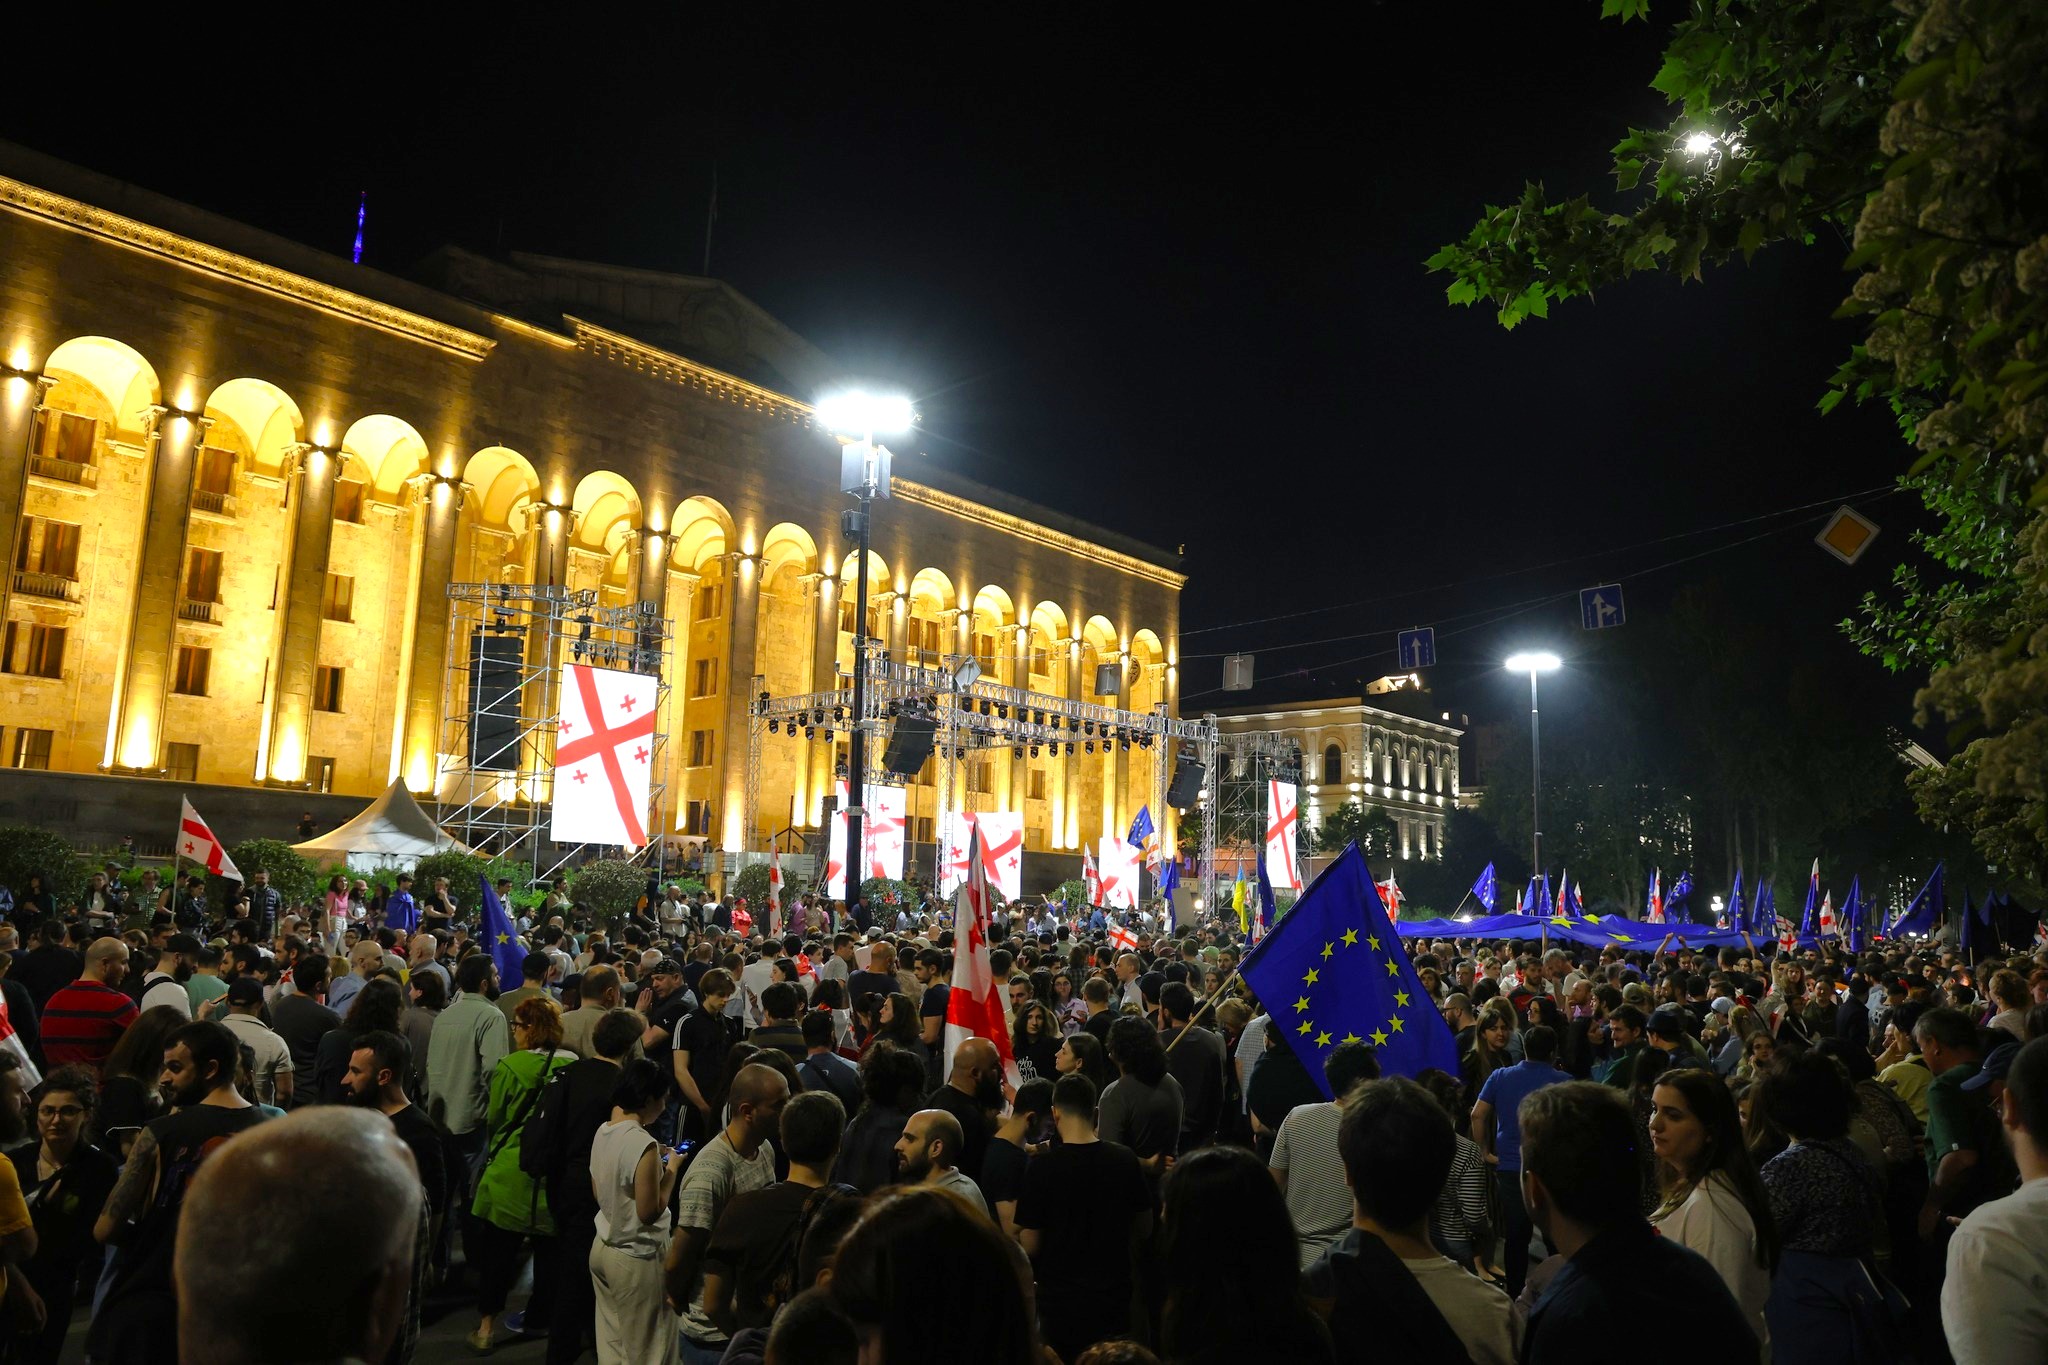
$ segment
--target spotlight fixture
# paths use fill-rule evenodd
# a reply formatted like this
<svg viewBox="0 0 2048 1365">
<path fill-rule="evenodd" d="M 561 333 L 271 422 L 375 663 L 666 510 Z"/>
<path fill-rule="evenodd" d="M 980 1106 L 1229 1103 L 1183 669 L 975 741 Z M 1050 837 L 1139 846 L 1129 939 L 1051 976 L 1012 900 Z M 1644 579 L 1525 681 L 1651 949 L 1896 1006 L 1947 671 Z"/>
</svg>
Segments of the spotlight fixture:
<svg viewBox="0 0 2048 1365">
<path fill-rule="evenodd" d="M 1095 725 L 1092 720 L 1083 722 L 1082 728 L 1084 733 L 1091 736 L 1095 733 Z"/>
<path fill-rule="evenodd" d="M 996 709 L 996 713 L 999 718 L 1007 720 L 1009 717 L 1009 711 L 1007 703 L 998 703 Z"/>
<path fill-rule="evenodd" d="M 845 717 L 845 708 L 836 704 L 833 710 L 833 719 L 836 721 L 843 721 Z"/>
<path fill-rule="evenodd" d="M 1030 747 L 1029 753 L 1031 758 L 1036 758 L 1040 756 L 1040 746 L 1034 742 Z"/>
<path fill-rule="evenodd" d="M 1072 756 L 1075 751 L 1075 743 L 1070 740 L 1066 742 L 1065 748 L 1067 755 Z"/>
<path fill-rule="evenodd" d="M 1021 759 L 1024 755 L 1024 746 L 1020 745 L 1013 745 L 1013 756 Z M 1034 755 L 1036 751 L 1034 746 Z"/>
<path fill-rule="evenodd" d="M 1094 754 L 1095 750 L 1095 744 L 1092 739 L 1084 742 L 1084 752 L 1090 755 Z"/>
<path fill-rule="evenodd" d="M 1121 740 L 1121 748 L 1126 751 L 1130 750 L 1132 746 L 1131 740 L 1126 733 Z"/>
<path fill-rule="evenodd" d="M 815 733 L 814 728 L 810 726 L 806 726 L 803 730 L 804 737 L 807 741 L 815 739 Z"/>
</svg>

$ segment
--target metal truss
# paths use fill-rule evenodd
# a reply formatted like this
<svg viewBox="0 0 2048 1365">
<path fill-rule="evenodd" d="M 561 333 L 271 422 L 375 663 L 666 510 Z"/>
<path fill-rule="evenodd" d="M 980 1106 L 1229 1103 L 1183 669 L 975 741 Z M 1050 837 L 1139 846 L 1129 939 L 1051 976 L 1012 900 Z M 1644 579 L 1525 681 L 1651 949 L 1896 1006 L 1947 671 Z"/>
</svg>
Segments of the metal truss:
<svg viewBox="0 0 2048 1365">
<path fill-rule="evenodd" d="M 1205 904 L 1213 909 L 1220 877 L 1213 838 L 1221 830 L 1229 838 L 1241 870 L 1244 859 L 1262 857 L 1267 782 L 1274 779 L 1295 784 L 1299 793 L 1302 774 L 1302 751 L 1297 740 L 1266 731 L 1249 731 L 1220 735 L 1214 753 L 1218 761 L 1208 764 L 1208 797 L 1216 812 L 1204 827 L 1212 842 L 1208 845 L 1204 885 Z M 1250 839 L 1247 853 L 1242 831 L 1255 830 L 1261 836 Z"/>
<path fill-rule="evenodd" d="M 559 668 L 568 661 L 650 675 L 657 681 L 656 717 L 668 715 L 669 623 L 650 601 L 602 608 L 596 590 L 508 583 L 454 583 L 447 588 L 450 604 L 438 769 L 434 792 L 440 826 L 478 852 L 531 863 L 536 882 L 589 855 L 618 851 L 585 844 L 561 845 L 546 838 L 546 815 L 552 796 L 553 751 L 559 722 Z M 666 830 L 667 733 L 657 727 L 651 742 L 650 830 Z M 518 642 L 517 656 L 502 654 L 490 695 L 478 695 L 473 657 L 489 640 Z M 631 858 L 658 860 L 664 842 L 657 836 Z M 479 753 L 473 735 L 491 750 Z M 516 693 L 517 713 L 506 702 Z"/>
</svg>

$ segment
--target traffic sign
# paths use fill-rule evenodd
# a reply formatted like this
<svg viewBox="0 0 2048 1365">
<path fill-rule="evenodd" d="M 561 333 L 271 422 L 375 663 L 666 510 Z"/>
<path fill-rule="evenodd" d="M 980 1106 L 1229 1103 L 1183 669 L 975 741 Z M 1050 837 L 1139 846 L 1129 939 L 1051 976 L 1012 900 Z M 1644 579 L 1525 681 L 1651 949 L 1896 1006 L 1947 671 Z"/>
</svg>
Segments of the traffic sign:
<svg viewBox="0 0 2048 1365">
<path fill-rule="evenodd" d="M 1606 584 L 1584 589 L 1579 594 L 1583 630 L 1597 630 L 1618 627 L 1625 624 L 1625 610 L 1622 590 L 1619 584 Z"/>
<path fill-rule="evenodd" d="M 1816 538 L 1816 543 L 1846 564 L 1855 564 L 1869 544 L 1875 539 L 1879 531 L 1878 525 L 1845 504 L 1835 511 Z"/>
<path fill-rule="evenodd" d="M 1411 670 L 1433 668 L 1436 660 L 1433 628 L 1417 628 L 1397 633 L 1397 651 L 1400 669 Z"/>
</svg>

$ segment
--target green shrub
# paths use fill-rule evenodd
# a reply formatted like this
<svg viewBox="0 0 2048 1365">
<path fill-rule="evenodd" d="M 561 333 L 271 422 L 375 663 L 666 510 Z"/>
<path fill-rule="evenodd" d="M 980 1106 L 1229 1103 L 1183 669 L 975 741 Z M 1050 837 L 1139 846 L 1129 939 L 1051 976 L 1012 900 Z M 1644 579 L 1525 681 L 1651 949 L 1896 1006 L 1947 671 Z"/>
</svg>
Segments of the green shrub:
<svg viewBox="0 0 2048 1365">
<path fill-rule="evenodd" d="M 60 910 L 79 895 L 88 874 L 88 868 L 65 840 L 50 831 L 26 826 L 0 826 L 0 882 L 19 894 L 31 873 L 40 873 Z"/>
<path fill-rule="evenodd" d="M 745 899 L 750 907 L 767 905 L 769 884 L 769 869 L 767 864 L 761 863 L 747 866 L 734 878 L 728 890 L 732 897 Z"/>
<path fill-rule="evenodd" d="M 619 860 L 598 860 L 574 875 L 571 885 L 573 899 L 613 928 L 637 902 L 644 892 L 648 877 L 648 870 L 640 865 Z"/>
<path fill-rule="evenodd" d="M 282 839 L 257 838 L 243 841 L 229 850 L 229 857 L 245 878 L 251 880 L 259 869 L 269 872 L 270 884 L 279 890 L 288 905 L 303 906 L 315 903 L 325 885 L 314 865 Z"/>
</svg>

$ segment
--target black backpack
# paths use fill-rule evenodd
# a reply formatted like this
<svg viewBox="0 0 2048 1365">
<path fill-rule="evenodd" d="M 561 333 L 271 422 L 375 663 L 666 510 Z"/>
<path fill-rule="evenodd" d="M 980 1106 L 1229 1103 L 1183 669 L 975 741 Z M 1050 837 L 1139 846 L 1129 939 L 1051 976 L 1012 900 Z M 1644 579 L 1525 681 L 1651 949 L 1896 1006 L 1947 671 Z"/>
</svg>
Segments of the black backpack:
<svg viewBox="0 0 2048 1365">
<path fill-rule="evenodd" d="M 506 1131 L 520 1131 L 519 1167 L 522 1173 L 537 1180 L 544 1180 L 566 1147 L 567 1069 L 550 1073 L 544 1069 L 542 1082 L 528 1098 L 524 1109 L 514 1116 Z M 555 1048 L 550 1048 L 543 1065 L 551 1068 Z"/>
</svg>

